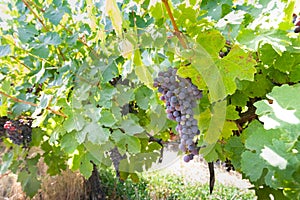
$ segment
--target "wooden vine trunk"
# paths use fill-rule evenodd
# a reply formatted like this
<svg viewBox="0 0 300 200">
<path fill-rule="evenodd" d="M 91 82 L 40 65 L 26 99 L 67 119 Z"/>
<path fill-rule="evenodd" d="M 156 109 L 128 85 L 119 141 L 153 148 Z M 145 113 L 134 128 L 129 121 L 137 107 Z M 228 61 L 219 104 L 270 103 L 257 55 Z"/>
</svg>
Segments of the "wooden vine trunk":
<svg viewBox="0 0 300 200">
<path fill-rule="evenodd" d="M 91 177 L 87 180 L 85 182 L 85 199 L 88 200 L 104 200 L 106 195 L 105 194 L 104 189 L 103 189 L 99 175 L 99 173 L 95 164 L 93 162 L 93 169 Z"/>
</svg>

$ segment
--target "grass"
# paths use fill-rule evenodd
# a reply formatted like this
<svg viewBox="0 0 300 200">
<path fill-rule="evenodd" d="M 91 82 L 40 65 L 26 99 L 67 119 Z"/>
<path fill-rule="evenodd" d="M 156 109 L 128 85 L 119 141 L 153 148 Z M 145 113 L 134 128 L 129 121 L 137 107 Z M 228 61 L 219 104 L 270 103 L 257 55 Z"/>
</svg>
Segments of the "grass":
<svg viewBox="0 0 300 200">
<path fill-rule="evenodd" d="M 123 183 L 115 180 L 115 175 L 110 171 L 101 171 L 100 176 L 108 199 L 148 200 L 188 200 L 201 199 L 244 200 L 251 200 L 255 199 L 254 191 L 242 190 L 234 187 L 230 187 L 218 184 L 214 189 L 213 194 L 209 194 L 209 187 L 206 183 L 205 185 L 184 183 L 183 178 L 175 176 L 169 175 L 162 175 L 155 173 L 151 173 L 147 174 L 140 178 L 140 182 L 135 184 L 132 180 L 127 180 Z"/>
</svg>

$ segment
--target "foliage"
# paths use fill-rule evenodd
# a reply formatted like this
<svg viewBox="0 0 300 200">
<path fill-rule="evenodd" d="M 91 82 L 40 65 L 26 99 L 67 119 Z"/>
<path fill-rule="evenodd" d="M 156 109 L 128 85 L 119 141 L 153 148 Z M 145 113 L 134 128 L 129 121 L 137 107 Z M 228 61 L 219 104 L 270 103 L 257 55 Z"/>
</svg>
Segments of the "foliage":
<svg viewBox="0 0 300 200">
<path fill-rule="evenodd" d="M 176 67 L 180 76 L 189 77 L 194 84 L 203 91 L 203 97 L 197 109 L 195 117 L 199 122 L 201 133 L 198 144 L 203 147 L 200 151 L 207 161 L 230 159 L 236 170 L 240 171 L 254 184 L 258 197 L 263 198 L 272 194 L 277 198 L 284 196 L 295 199 L 300 199 L 299 178 L 300 167 L 298 126 L 299 122 L 299 109 L 297 105 L 299 98 L 300 36 L 293 31 L 292 15 L 295 1 L 263 0 L 252 3 L 234 3 L 230 1 L 169 1 L 171 13 L 166 10 L 166 1 L 133 0 L 119 1 L 65 1 L 16 0 L 2 2 L 5 19 L 1 18 L 0 45 L 0 117 L 8 116 L 11 120 L 26 116 L 32 119 L 32 140 L 29 148 L 35 146 L 40 147 L 43 152 L 38 152 L 30 157 L 27 153 L 28 149 L 15 145 L 8 138 L 2 141 L 11 150 L 3 158 L 0 170 L 1 174 L 9 170 L 19 174 L 19 180 L 25 192 L 31 197 L 39 190 L 40 178 L 35 175 L 35 164 L 42 156 L 49 167 L 48 172 L 52 176 L 69 167 L 73 170 L 79 170 L 88 179 L 93 169 L 91 161 L 103 169 L 112 165 L 108 152 L 116 147 L 122 155 L 126 154 L 127 159 L 123 159 L 120 164 L 121 178 L 129 177 L 136 181 L 136 173 L 150 168 L 160 155 L 160 145 L 154 142 L 149 142 L 149 134 L 159 137 L 175 129 L 175 124 L 166 119 L 163 103 L 159 99 L 156 91 L 153 86 L 153 80 L 159 72 L 169 67 Z M 219 57 L 219 52 L 228 45 L 229 53 L 224 57 Z"/>
<path fill-rule="evenodd" d="M 139 182 L 137 183 L 132 182 L 132 180 L 127 180 L 123 183 L 115 180 L 114 173 L 110 170 L 106 171 L 100 171 L 100 176 L 103 181 L 106 194 L 109 199 L 167 199 L 195 199 L 195 197 L 202 199 L 206 199 L 210 198 L 217 199 L 232 199 L 232 198 L 241 200 L 254 199 L 255 197 L 254 192 L 241 190 L 237 188 L 217 184 L 216 189 L 212 195 L 210 195 L 208 189 L 207 191 L 208 185 L 207 184 L 203 185 L 195 183 L 196 184 L 184 183 L 183 177 L 179 177 L 171 175 L 161 175 L 157 173 L 150 173 L 141 177 Z"/>
</svg>

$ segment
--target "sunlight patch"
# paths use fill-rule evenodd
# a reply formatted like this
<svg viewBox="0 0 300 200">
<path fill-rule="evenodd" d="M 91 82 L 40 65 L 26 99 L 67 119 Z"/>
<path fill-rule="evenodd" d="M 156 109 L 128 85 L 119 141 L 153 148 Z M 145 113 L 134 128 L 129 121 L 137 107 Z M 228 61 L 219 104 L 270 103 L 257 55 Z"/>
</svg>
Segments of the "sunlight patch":
<svg viewBox="0 0 300 200">
<path fill-rule="evenodd" d="M 296 124 L 300 123 L 300 121 L 295 115 L 296 110 L 288 110 L 283 108 L 278 104 L 276 100 L 271 98 L 271 97 L 267 95 L 268 98 L 273 100 L 273 103 L 268 105 L 273 109 L 273 110 L 276 117 L 281 120 L 288 123 L 292 124 Z"/>
<path fill-rule="evenodd" d="M 271 129 L 275 129 L 275 128 L 280 126 L 280 123 L 273 119 L 267 116 L 263 116 L 259 118 L 263 123 L 264 121 L 264 128 L 267 130 Z"/>
<path fill-rule="evenodd" d="M 262 149 L 262 153 L 260 155 L 263 159 L 267 161 L 268 163 L 274 167 L 278 167 L 279 169 L 283 170 L 285 169 L 287 165 L 287 161 L 271 149 L 265 146 L 264 145 L 264 149 Z"/>
</svg>

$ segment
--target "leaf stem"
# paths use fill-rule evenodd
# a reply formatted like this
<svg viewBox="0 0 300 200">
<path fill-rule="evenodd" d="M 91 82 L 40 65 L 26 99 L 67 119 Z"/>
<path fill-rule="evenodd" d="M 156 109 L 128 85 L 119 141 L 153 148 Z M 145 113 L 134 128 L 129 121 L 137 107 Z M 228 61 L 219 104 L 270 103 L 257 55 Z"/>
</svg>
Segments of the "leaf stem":
<svg viewBox="0 0 300 200">
<path fill-rule="evenodd" d="M 38 107 L 38 104 L 33 103 L 31 102 L 25 101 L 21 99 L 19 99 L 15 97 L 5 93 L 2 91 L 0 91 L 0 94 L 14 101 L 15 102 L 26 104 L 26 105 L 30 105 L 34 107 Z M 65 114 L 55 110 L 49 107 L 46 107 L 46 110 L 48 110 L 53 113 L 57 115 L 59 115 L 65 118 L 67 118 L 67 116 Z"/>
<path fill-rule="evenodd" d="M 185 49 L 189 48 L 188 47 L 183 37 L 182 38 L 182 34 L 179 30 L 177 26 L 173 15 L 169 5 L 168 0 L 162 0 L 162 1 L 164 4 L 166 9 L 169 16 L 174 29 L 173 35 L 174 34 L 176 36 L 183 47 Z"/>
</svg>

